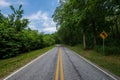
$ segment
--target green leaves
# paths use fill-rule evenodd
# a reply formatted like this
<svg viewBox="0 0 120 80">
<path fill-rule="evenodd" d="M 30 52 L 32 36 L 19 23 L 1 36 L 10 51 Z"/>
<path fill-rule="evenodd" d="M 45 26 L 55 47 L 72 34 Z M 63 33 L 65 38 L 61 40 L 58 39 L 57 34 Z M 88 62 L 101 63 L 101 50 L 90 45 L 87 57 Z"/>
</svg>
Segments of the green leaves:
<svg viewBox="0 0 120 80">
<path fill-rule="evenodd" d="M 58 36 L 59 36 L 62 43 L 73 45 L 78 44 L 84 44 L 84 48 L 93 48 L 97 45 L 99 45 L 101 44 L 101 40 L 99 36 L 99 35 L 103 30 L 107 32 L 108 34 L 110 33 L 109 37 L 111 37 L 111 40 L 115 38 L 117 42 L 120 38 L 120 23 L 119 25 L 120 17 L 120 5 L 118 0 L 68 0 L 63 3 L 60 3 L 60 4 L 56 9 L 53 17 L 55 22 L 58 24 L 59 24 L 60 27 L 58 31 Z M 113 36 L 114 34 L 114 38 Z M 115 37 L 116 35 L 116 39 Z M 120 45 L 120 42 L 119 43 Z"/>
<path fill-rule="evenodd" d="M 28 28 L 29 20 L 27 19 L 22 18 L 23 12 L 22 6 L 21 4 L 17 10 L 12 6 L 10 6 L 10 7 L 13 12 L 12 14 L 8 15 L 8 17 L 5 17 L 0 11 L 0 59 L 4 58 L 8 58 L 19 55 L 19 54 L 33 50 L 45 47 L 50 46 L 56 43 L 55 42 L 53 35 L 48 35 L 41 33 L 36 30 L 30 30 L 32 29 Z"/>
<path fill-rule="evenodd" d="M 28 23 L 29 23 L 28 19 L 22 19 L 23 12 L 24 10 L 23 11 L 22 6 L 21 4 L 17 10 L 11 5 L 10 7 L 13 12 L 10 16 L 9 14 L 9 20 L 12 26 L 16 28 L 17 31 L 20 31 L 27 27 Z"/>
</svg>

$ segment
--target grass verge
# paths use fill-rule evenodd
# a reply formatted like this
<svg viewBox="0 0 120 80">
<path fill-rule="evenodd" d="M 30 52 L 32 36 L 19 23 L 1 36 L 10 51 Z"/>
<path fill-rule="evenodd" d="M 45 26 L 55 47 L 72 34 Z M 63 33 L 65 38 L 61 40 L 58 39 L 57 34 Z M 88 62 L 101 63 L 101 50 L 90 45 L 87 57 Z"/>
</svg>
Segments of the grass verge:
<svg viewBox="0 0 120 80">
<path fill-rule="evenodd" d="M 19 56 L 7 59 L 1 60 L 0 61 L 0 78 L 2 78 L 9 74 L 15 70 L 23 66 L 32 60 L 44 53 L 49 50 L 53 48 L 53 46 L 49 47 L 37 50 L 33 51 L 23 54 L 19 55 Z"/>
<path fill-rule="evenodd" d="M 107 70 L 120 77 L 120 55 L 116 54 L 118 55 L 112 55 L 106 56 L 96 52 L 92 50 L 83 50 L 83 47 L 80 45 L 76 45 L 78 46 L 71 46 L 73 47 L 69 46 L 68 47 L 73 50 L 74 50 L 74 51 L 87 59 L 100 66 Z"/>
</svg>

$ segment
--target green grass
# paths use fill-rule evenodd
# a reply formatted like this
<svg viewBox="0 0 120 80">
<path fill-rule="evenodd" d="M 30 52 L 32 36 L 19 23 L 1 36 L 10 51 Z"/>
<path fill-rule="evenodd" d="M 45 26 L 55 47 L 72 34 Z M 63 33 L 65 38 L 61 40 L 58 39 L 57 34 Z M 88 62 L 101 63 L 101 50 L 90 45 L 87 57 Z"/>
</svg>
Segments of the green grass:
<svg viewBox="0 0 120 80">
<path fill-rule="evenodd" d="M 78 46 L 74 46 L 72 47 L 68 46 L 68 47 L 76 52 L 82 56 L 86 58 L 96 64 L 107 70 L 120 77 L 120 54 L 114 55 L 112 55 L 106 56 L 100 53 L 98 53 L 92 50 L 83 50 L 83 47 L 80 45 L 76 45 Z"/>
<path fill-rule="evenodd" d="M 26 64 L 40 55 L 44 53 L 50 49 L 54 47 L 52 46 L 50 47 L 49 47 L 37 50 L 33 51 L 23 54 L 19 55 L 19 56 L 7 59 L 1 60 L 0 61 L 0 78 L 2 78 L 14 71 L 19 68 L 25 65 Z"/>
</svg>

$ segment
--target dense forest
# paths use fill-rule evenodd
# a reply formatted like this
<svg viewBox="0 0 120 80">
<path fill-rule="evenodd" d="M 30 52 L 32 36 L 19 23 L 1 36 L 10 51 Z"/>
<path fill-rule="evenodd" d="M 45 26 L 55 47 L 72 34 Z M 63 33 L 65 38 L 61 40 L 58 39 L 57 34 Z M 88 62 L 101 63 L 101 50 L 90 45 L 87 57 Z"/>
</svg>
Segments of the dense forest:
<svg viewBox="0 0 120 80">
<path fill-rule="evenodd" d="M 105 46 L 106 54 L 120 53 L 120 0 L 60 0 L 59 5 L 56 9 L 53 15 L 53 18 L 56 23 L 57 23 L 57 27 L 59 27 L 58 31 L 56 34 L 58 35 L 58 39 L 64 44 L 73 45 L 82 44 L 84 47 L 84 49 L 94 49 L 99 52 L 102 51 L 102 41 L 103 41 L 101 37 L 100 38 L 100 33 L 104 31 L 108 34 L 108 36 L 105 40 Z"/>
<path fill-rule="evenodd" d="M 12 13 L 7 16 L 3 15 L 1 11 L 0 12 L 0 59 L 5 58 L 7 58 L 15 56 L 20 54 L 23 53 L 33 50 L 43 48 L 54 44 L 55 43 L 54 36 L 51 34 L 45 34 L 41 33 L 36 30 L 31 30 L 28 25 L 29 24 L 29 20 L 28 19 L 24 19 L 23 16 L 24 10 L 22 9 L 22 5 L 20 5 L 18 9 L 16 9 L 12 6 L 10 6 L 10 10 L 11 9 L 13 13 Z"/>
</svg>

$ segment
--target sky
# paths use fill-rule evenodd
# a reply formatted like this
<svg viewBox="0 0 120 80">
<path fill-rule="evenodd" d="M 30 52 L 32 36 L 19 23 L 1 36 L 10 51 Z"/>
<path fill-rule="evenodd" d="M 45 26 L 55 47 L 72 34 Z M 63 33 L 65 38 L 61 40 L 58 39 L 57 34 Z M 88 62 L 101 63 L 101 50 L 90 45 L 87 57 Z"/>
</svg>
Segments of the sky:
<svg viewBox="0 0 120 80">
<path fill-rule="evenodd" d="M 7 15 L 12 13 L 11 8 L 10 10 L 9 6 L 12 5 L 17 9 L 21 3 L 23 6 L 24 12 L 23 16 L 24 18 L 28 18 L 30 22 L 28 26 L 32 29 L 34 30 L 38 30 L 39 32 L 50 33 L 54 33 L 56 30 L 56 25 L 54 21 L 53 23 L 52 14 L 53 14 L 55 9 L 58 5 L 59 4 L 59 0 L 0 0 L 0 9 L 3 14 L 7 16 Z"/>
</svg>

